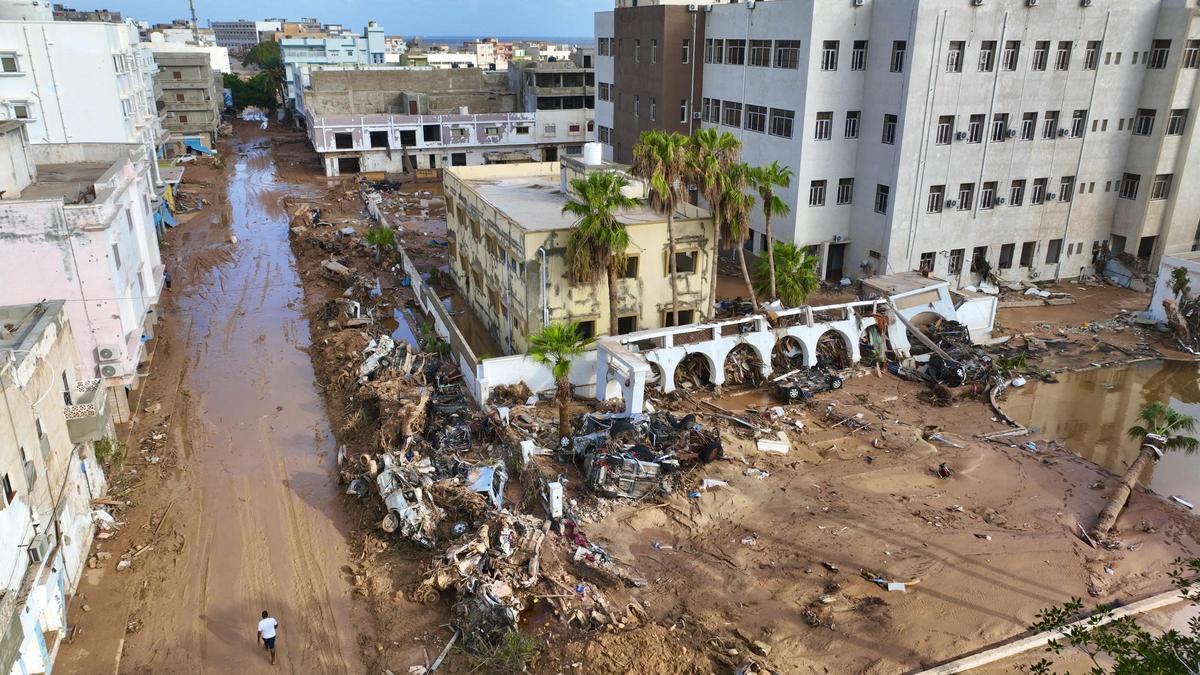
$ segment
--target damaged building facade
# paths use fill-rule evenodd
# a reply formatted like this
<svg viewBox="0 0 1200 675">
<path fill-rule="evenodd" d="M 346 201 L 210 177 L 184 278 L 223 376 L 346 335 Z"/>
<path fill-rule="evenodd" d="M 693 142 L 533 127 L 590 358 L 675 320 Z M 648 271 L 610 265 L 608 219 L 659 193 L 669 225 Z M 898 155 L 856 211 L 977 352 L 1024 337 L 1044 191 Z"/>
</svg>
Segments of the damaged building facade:
<svg viewBox="0 0 1200 675">
<path fill-rule="evenodd" d="M 512 87 L 507 73 L 468 68 L 437 70 L 383 66 L 358 68 L 302 67 L 298 76 L 304 87 L 297 95 L 296 110 L 302 117 L 312 146 L 321 156 L 328 176 L 356 173 L 399 173 L 412 170 L 499 163 L 552 161 L 562 156 L 580 156 L 593 122 L 592 89 L 587 82 L 592 70 L 584 67 L 580 65 L 565 65 L 541 78 L 539 68 L 530 68 L 534 80 L 527 88 Z M 524 84 L 523 77 L 512 84 Z"/>
<path fill-rule="evenodd" d="M 598 162 L 590 164 L 566 157 L 559 162 L 451 168 L 444 175 L 451 274 L 477 316 L 508 354 L 526 352 L 528 335 L 553 322 L 578 322 L 586 335 L 608 334 L 610 322 L 606 282 L 575 285 L 568 282 L 565 255 L 566 239 L 576 220 L 561 211 L 569 197 L 569 181 L 595 171 L 623 171 L 624 167 Z M 622 333 L 664 326 L 671 322 L 671 286 L 668 273 L 668 240 L 665 218 L 643 202 L 636 208 L 621 212 L 617 218 L 626 225 L 631 239 L 626 267 L 619 276 L 618 324 Z M 707 210 L 683 203 L 674 217 L 680 324 L 689 324 L 710 306 L 713 226 Z M 632 179 L 627 195 L 644 198 L 642 184 Z"/>
<path fill-rule="evenodd" d="M 744 161 L 756 166 L 778 161 L 794 171 L 791 186 L 781 192 L 792 213 L 773 222 L 776 238 L 812 248 L 821 255 L 824 280 L 924 270 L 961 285 L 978 284 L 990 274 L 1002 282 L 1071 278 L 1090 273 L 1096 256 L 1105 251 L 1129 254 L 1151 264 L 1164 254 L 1193 249 L 1200 220 L 1200 197 L 1184 187 L 1197 182 L 1196 98 L 1200 77 L 1200 16 L 1187 0 L 1069 0 L 960 2 L 956 0 L 920 0 L 817 3 L 769 1 L 662 8 L 644 3 L 596 15 L 600 99 L 611 89 L 612 103 L 599 103 L 598 138 L 619 156 L 624 150 L 619 121 L 639 104 L 637 82 L 626 76 L 638 62 L 699 63 L 703 92 L 691 101 L 691 118 L 741 139 Z M 690 25 L 688 15 L 701 15 L 702 43 L 683 33 L 656 44 L 622 30 L 634 19 L 674 10 L 681 26 Z M 753 215 L 752 251 L 766 248 L 761 213 Z M 673 121 L 679 95 L 656 106 Z"/>
<path fill-rule="evenodd" d="M 81 368 L 92 377 L 99 377 L 114 396 L 117 414 L 123 419 L 127 415 L 126 388 L 137 386 L 139 364 L 144 358 L 143 339 L 152 336 L 164 270 L 153 215 L 154 186 L 152 174 L 139 145 L 29 145 L 22 122 L 0 124 L 0 145 L 12 160 L 0 170 L 0 183 L 4 189 L 0 210 L 0 304 L 34 303 L 48 297 L 67 301 L 66 310 L 74 327 Z"/>
<path fill-rule="evenodd" d="M 166 45 L 153 48 L 155 61 L 159 69 L 157 88 L 161 94 L 156 104 L 163 114 L 164 126 L 170 136 L 166 143 L 175 154 L 185 154 L 196 146 L 209 150 L 215 149 L 217 130 L 221 122 L 220 112 L 223 105 L 223 77 L 221 72 L 213 67 L 213 57 L 205 50 L 182 46 Z"/>
<path fill-rule="evenodd" d="M 0 306 L 0 437 L 0 543 L 0 655 L 0 673 L 49 673 L 61 642 L 67 635 L 67 603 L 76 590 L 94 534 L 90 500 L 104 496 L 106 482 L 95 456 L 94 442 L 111 433 L 101 381 L 81 367 L 70 321 L 63 300 L 33 304 Z"/>
</svg>

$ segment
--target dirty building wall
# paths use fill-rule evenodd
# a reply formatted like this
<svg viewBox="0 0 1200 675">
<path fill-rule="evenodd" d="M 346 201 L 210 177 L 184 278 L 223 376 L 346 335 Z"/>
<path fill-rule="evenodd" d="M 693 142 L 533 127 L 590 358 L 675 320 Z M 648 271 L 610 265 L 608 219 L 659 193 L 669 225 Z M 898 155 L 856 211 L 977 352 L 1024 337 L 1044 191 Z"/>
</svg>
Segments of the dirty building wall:
<svg viewBox="0 0 1200 675">
<path fill-rule="evenodd" d="M 16 122 L 0 123 L 0 158 L 4 158 L 0 164 L 0 199 L 11 199 L 19 197 L 21 191 L 32 182 L 35 172 L 34 163 L 29 152 L 22 123 Z"/>
</svg>

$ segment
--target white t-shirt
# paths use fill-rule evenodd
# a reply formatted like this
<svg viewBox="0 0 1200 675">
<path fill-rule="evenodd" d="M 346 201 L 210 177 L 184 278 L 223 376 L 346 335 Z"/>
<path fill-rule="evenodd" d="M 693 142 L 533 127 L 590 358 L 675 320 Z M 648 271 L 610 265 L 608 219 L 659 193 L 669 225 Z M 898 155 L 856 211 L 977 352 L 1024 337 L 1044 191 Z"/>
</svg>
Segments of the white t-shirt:
<svg viewBox="0 0 1200 675">
<path fill-rule="evenodd" d="M 263 638 L 272 638 L 276 636 L 276 628 L 278 624 L 277 619 L 270 617 L 261 620 L 258 625 L 258 629 Z"/>
</svg>

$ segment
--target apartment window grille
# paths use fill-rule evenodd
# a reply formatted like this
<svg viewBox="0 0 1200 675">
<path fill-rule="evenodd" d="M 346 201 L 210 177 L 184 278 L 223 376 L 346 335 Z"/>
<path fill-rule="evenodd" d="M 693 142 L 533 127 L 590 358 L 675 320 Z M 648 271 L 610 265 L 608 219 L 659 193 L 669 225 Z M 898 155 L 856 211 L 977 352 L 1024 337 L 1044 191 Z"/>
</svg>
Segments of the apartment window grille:
<svg viewBox="0 0 1200 675">
<path fill-rule="evenodd" d="M 652 122 L 656 120 L 657 106 L 657 102 L 655 97 L 650 97 L 649 102 L 649 118 Z"/>
</svg>

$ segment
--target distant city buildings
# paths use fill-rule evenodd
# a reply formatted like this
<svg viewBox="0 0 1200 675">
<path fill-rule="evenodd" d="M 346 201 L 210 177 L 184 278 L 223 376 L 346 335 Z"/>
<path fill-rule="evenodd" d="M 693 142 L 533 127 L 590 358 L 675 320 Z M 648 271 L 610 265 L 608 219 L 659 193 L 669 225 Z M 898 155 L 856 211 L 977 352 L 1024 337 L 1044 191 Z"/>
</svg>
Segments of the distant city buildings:
<svg viewBox="0 0 1200 675">
<path fill-rule="evenodd" d="M 122 23 L 122 16 L 120 12 L 113 12 L 107 9 L 85 10 L 78 10 L 55 3 L 52 8 L 53 21 L 101 22 Z"/>
</svg>

